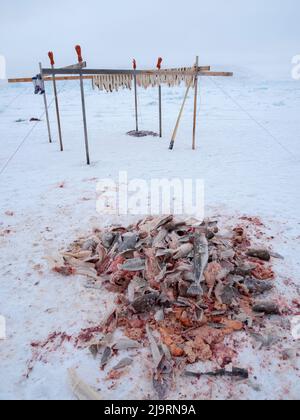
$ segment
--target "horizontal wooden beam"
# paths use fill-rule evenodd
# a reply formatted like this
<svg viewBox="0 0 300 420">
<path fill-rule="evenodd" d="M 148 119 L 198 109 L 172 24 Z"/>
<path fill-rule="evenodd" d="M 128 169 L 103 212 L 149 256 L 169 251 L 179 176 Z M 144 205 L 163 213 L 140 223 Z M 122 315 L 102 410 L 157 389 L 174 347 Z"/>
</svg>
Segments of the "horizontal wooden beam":
<svg viewBox="0 0 300 420">
<path fill-rule="evenodd" d="M 78 69 L 67 69 L 43 69 L 43 75 L 55 75 L 55 81 L 66 81 L 79 80 L 80 76 L 74 75 L 78 74 Z M 94 75 L 109 74 L 134 74 L 134 72 L 130 70 L 82 70 L 83 75 L 83 79 L 88 80 L 92 80 Z M 230 72 L 216 72 L 210 71 L 210 66 L 203 66 L 199 68 L 198 76 L 223 77 L 232 77 L 234 73 Z M 171 75 L 179 69 L 170 69 L 172 70 L 148 71 L 137 71 L 136 74 L 164 74 Z M 15 78 L 11 79 L 8 79 L 8 83 L 27 83 L 32 82 L 32 78 Z M 52 77 L 44 77 L 45 82 L 52 81 Z M 196 74 L 188 69 L 185 74 L 195 75 Z M 69 76 L 68 74 L 74 74 L 73 76 Z"/>
<path fill-rule="evenodd" d="M 150 70 L 152 71 L 144 70 L 124 70 L 98 69 L 85 69 L 80 72 L 84 75 L 145 75 L 174 75 L 176 72 L 176 70 Z M 78 70 L 54 69 L 46 68 L 42 70 L 42 74 L 47 76 L 64 75 L 73 75 L 78 74 Z M 232 77 L 234 73 L 228 72 L 214 72 L 199 70 L 199 76 L 226 77 Z M 195 71 L 191 70 L 188 70 L 183 73 L 187 75 L 195 76 Z M 182 73 L 178 69 L 178 74 Z"/>
<path fill-rule="evenodd" d="M 198 72 L 199 76 L 203 76 L 216 77 L 233 77 L 234 73 L 232 72 L 216 72 L 212 71 L 210 72 Z"/>
<path fill-rule="evenodd" d="M 8 79 L 8 83 L 27 83 L 32 82 L 32 78 L 16 78 L 12 79 Z M 79 80 L 80 78 L 80 76 L 58 76 L 60 77 L 55 77 L 55 80 L 58 81 L 75 80 Z M 93 76 L 83 76 L 83 79 L 90 80 L 94 79 L 93 78 Z M 51 83 L 53 80 L 53 79 L 49 77 L 47 77 L 43 79 L 48 82 L 50 81 Z"/>
<path fill-rule="evenodd" d="M 187 70 L 185 71 L 191 70 L 191 67 L 176 67 L 178 68 L 163 69 L 159 70 L 162 72 L 167 71 L 172 71 Z M 211 70 L 211 66 L 199 66 L 198 69 L 200 71 L 209 71 Z M 155 72 L 157 71 L 155 70 L 154 70 Z"/>
</svg>

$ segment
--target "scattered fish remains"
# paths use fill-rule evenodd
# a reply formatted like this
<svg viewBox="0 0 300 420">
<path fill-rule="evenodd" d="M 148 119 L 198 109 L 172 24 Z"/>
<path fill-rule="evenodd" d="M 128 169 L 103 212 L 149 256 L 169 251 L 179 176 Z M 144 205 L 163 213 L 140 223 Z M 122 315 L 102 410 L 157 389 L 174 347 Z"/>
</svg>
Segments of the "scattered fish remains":
<svg viewBox="0 0 300 420">
<path fill-rule="evenodd" d="M 152 131 L 139 131 L 133 130 L 135 131 L 129 131 L 127 134 L 128 136 L 140 138 L 145 137 L 149 137 L 147 136 L 154 137 L 158 137 L 158 134 Z"/>
<path fill-rule="evenodd" d="M 102 231 L 95 231 L 92 237 L 80 239 L 74 242 L 53 269 L 64 275 L 78 274 L 89 278 L 85 287 L 108 290 L 117 294 L 115 307 L 102 324 L 103 340 L 91 340 L 88 345 L 93 356 L 99 359 L 101 370 L 105 369 L 110 360 L 123 351 L 145 346 L 150 348 L 153 360 L 153 386 L 159 398 L 164 399 L 178 374 L 188 377 L 210 376 L 246 379 L 250 376 L 248 370 L 232 366 L 237 349 L 228 349 L 224 339 L 242 330 L 255 334 L 254 326 L 262 324 L 265 316 L 280 315 L 281 311 L 277 303 L 268 299 L 267 293 L 272 290 L 275 276 L 272 267 L 273 253 L 267 249 L 253 248 L 247 228 L 240 225 L 222 234 L 216 220 L 207 220 L 200 222 L 195 219 L 178 220 L 171 215 L 163 217 L 149 217 L 129 227 L 113 226 Z M 135 361 L 125 355 L 109 374 L 110 379 L 120 379 L 123 369 L 130 367 Z M 216 371 L 199 373 L 199 365 L 196 372 L 191 371 L 191 365 L 209 361 L 216 362 Z M 125 337 L 117 340 L 113 337 L 117 330 Z"/>
</svg>

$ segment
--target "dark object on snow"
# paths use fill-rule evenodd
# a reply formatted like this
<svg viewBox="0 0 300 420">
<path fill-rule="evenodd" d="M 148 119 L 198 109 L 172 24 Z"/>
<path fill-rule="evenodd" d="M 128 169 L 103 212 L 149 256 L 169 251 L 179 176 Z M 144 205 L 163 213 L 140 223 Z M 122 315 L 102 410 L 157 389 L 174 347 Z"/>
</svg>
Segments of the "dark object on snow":
<svg viewBox="0 0 300 420">
<path fill-rule="evenodd" d="M 264 313 L 270 315 L 278 315 L 280 314 L 280 310 L 278 305 L 276 303 L 272 302 L 257 302 L 253 307 L 253 311 L 257 313 Z"/>
<path fill-rule="evenodd" d="M 132 306 L 135 311 L 135 312 L 140 313 L 147 312 L 151 311 L 157 302 L 159 297 L 159 293 L 151 293 L 145 295 L 140 298 L 139 298 L 133 302 Z"/>
<path fill-rule="evenodd" d="M 91 345 L 89 348 L 90 353 L 92 354 L 94 358 L 96 358 L 98 354 L 98 345 L 94 344 L 95 345 Z"/>
<path fill-rule="evenodd" d="M 191 372 L 187 371 L 185 372 L 185 376 L 201 378 L 199 377 L 203 376 L 207 376 L 216 377 L 220 376 L 221 377 L 225 376 L 235 378 L 245 379 L 249 379 L 249 374 L 248 370 L 234 367 L 231 371 L 226 371 L 225 369 L 221 369 L 214 372 L 209 372 L 203 373 Z"/>
<path fill-rule="evenodd" d="M 101 363 L 101 368 L 104 368 L 112 356 L 113 354 L 112 349 L 110 347 L 106 347 L 102 356 Z"/>
<path fill-rule="evenodd" d="M 34 117 L 30 119 L 30 122 L 40 122 L 41 120 L 37 118 L 34 118 Z"/>
<path fill-rule="evenodd" d="M 154 132 L 150 131 L 138 131 L 134 130 L 129 132 L 126 134 L 132 137 L 135 137 L 140 138 L 150 136 L 154 137 L 158 137 L 158 134 Z"/>
<path fill-rule="evenodd" d="M 271 257 L 270 252 L 266 250 L 260 249 L 251 249 L 247 251 L 247 256 L 257 258 L 264 261 L 270 261 Z"/>
<path fill-rule="evenodd" d="M 250 293 L 255 295 L 259 295 L 264 293 L 273 289 L 273 284 L 269 282 L 265 281 L 262 281 L 251 278 L 246 278 L 244 284 Z"/>
<path fill-rule="evenodd" d="M 25 122 L 27 121 L 23 119 L 19 119 L 14 122 L 19 123 Z"/>
</svg>

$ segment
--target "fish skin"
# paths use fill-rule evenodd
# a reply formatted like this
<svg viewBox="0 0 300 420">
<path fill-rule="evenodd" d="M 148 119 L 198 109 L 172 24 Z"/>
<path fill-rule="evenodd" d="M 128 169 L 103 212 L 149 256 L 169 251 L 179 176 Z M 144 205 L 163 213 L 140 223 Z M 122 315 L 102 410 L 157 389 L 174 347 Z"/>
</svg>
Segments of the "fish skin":
<svg viewBox="0 0 300 420">
<path fill-rule="evenodd" d="M 133 258 L 135 259 L 128 260 L 125 262 L 123 264 L 120 268 L 122 271 L 132 272 L 136 272 L 145 270 L 146 264 L 145 260 L 138 258 Z"/>
<path fill-rule="evenodd" d="M 156 250 L 153 248 L 148 248 L 150 249 L 145 249 L 146 262 L 145 273 L 145 278 L 153 289 L 159 289 L 159 284 L 156 280 L 159 276 L 161 272 L 161 268 L 159 264 L 158 260 L 156 257 Z"/>
<path fill-rule="evenodd" d="M 127 339 L 123 338 L 125 339 L 120 339 L 118 342 L 113 345 L 113 348 L 116 350 L 126 350 L 139 348 L 140 346 L 139 342 L 133 340 Z"/>
<path fill-rule="evenodd" d="M 139 298 L 132 303 L 132 306 L 134 310 L 138 313 L 148 312 L 152 310 L 157 302 L 159 298 L 159 293 L 150 293 Z"/>
<path fill-rule="evenodd" d="M 108 362 L 112 355 L 112 351 L 111 347 L 106 347 L 102 356 L 101 363 L 101 368 L 104 368 Z"/>
<path fill-rule="evenodd" d="M 124 368 L 132 365 L 133 363 L 133 359 L 129 358 L 125 358 L 121 360 L 113 369 L 114 370 L 119 370 L 124 369 Z"/>
<path fill-rule="evenodd" d="M 168 231 L 165 229 L 161 229 L 156 237 L 154 238 L 153 243 L 153 247 L 156 248 L 163 248 L 166 246 L 165 241 L 166 238 L 168 234 Z"/>
<path fill-rule="evenodd" d="M 264 249 L 249 249 L 247 252 L 247 256 L 260 259 L 261 260 L 268 262 L 271 260 L 271 256 L 269 251 Z"/>
<path fill-rule="evenodd" d="M 246 278 L 244 284 L 249 291 L 251 293 L 257 295 L 262 294 L 273 289 L 273 284 L 269 282 L 263 281 L 258 280 L 250 278 Z"/>
<path fill-rule="evenodd" d="M 188 243 L 181 246 L 177 249 L 175 254 L 173 257 L 174 260 L 177 260 L 185 258 L 193 251 L 194 247 L 192 244 Z"/>
<path fill-rule="evenodd" d="M 278 305 L 274 302 L 256 302 L 254 306 L 253 307 L 253 311 L 257 313 L 264 313 L 268 315 L 280 315 L 280 309 Z"/>
<path fill-rule="evenodd" d="M 138 235 L 135 233 L 129 233 L 124 235 L 123 235 L 121 239 L 122 240 L 118 247 L 118 253 L 122 253 L 135 250 L 139 238 Z"/>
</svg>

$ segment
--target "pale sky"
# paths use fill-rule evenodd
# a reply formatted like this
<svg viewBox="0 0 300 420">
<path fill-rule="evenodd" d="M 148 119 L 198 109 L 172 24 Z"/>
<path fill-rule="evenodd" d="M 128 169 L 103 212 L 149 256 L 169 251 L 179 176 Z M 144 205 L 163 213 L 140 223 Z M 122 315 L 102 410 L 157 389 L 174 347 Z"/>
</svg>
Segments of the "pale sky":
<svg viewBox="0 0 300 420">
<path fill-rule="evenodd" d="M 108 1 L 94 0 L 52 0 L 48 2 L 37 0 L 1 0 L 0 11 L 0 54 L 6 57 L 8 77 L 30 77 L 38 72 L 38 62 L 42 61 L 46 68 L 48 64 L 47 51 L 54 50 L 57 67 L 72 64 L 76 61 L 74 45 L 80 43 L 89 68 L 130 68 L 133 56 L 137 59 L 140 68 L 154 67 L 158 56 L 164 57 L 164 67 L 192 65 L 196 55 L 200 55 L 200 64 L 221 64 L 227 71 L 232 66 L 250 67 L 253 71 L 270 76 L 289 77 L 292 57 L 300 53 L 300 0 L 184 0 L 152 0 L 148 2 L 140 0 L 112 0 Z"/>
</svg>

